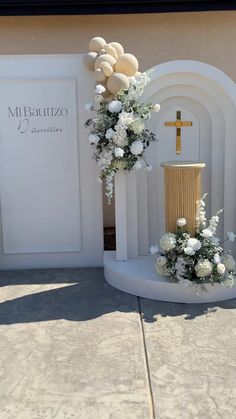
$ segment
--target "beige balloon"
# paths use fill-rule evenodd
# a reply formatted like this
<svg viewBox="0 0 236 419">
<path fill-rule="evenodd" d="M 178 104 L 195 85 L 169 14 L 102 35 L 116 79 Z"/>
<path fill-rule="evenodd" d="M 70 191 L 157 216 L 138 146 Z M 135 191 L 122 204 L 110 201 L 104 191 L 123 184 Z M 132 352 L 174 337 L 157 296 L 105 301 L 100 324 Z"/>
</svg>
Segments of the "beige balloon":
<svg viewBox="0 0 236 419">
<path fill-rule="evenodd" d="M 120 43 L 116 42 L 111 42 L 110 45 L 115 48 L 116 52 L 118 57 L 123 54 L 124 54 L 124 49 L 122 45 Z"/>
<path fill-rule="evenodd" d="M 93 52 L 89 52 L 88 54 L 84 54 L 83 58 L 84 64 L 87 69 L 91 71 L 93 71 L 95 67 L 95 62 L 97 58 L 97 53 Z"/>
<path fill-rule="evenodd" d="M 98 51 L 98 56 L 99 56 L 106 53 L 105 49 L 103 48 Z"/>
<path fill-rule="evenodd" d="M 98 57 L 95 62 L 95 69 L 101 68 L 101 64 L 104 62 L 108 62 L 111 66 L 112 68 L 115 65 L 116 61 L 114 57 L 108 54 L 103 54 L 99 56 Z"/>
<path fill-rule="evenodd" d="M 107 83 L 108 90 L 112 93 L 115 94 L 122 90 L 127 90 L 129 87 L 129 80 L 127 76 L 121 73 L 114 73 L 108 78 Z"/>
<path fill-rule="evenodd" d="M 112 75 L 113 71 L 113 69 L 111 65 L 107 62 L 102 62 L 101 64 L 101 68 L 103 72 L 106 76 L 106 77 L 110 77 Z"/>
<path fill-rule="evenodd" d="M 122 73 L 128 76 L 134 76 L 138 69 L 138 62 L 135 56 L 131 54 L 127 53 L 125 53 L 118 57 L 116 64 L 116 71 L 120 73 Z"/>
<path fill-rule="evenodd" d="M 116 59 L 117 59 L 117 55 L 116 50 L 112 45 L 108 44 L 106 44 L 104 48 L 106 53 L 112 56 Z"/>
<path fill-rule="evenodd" d="M 89 43 L 89 50 L 93 52 L 97 52 L 101 49 L 106 45 L 106 41 L 101 37 L 95 37 L 91 39 Z"/>
<path fill-rule="evenodd" d="M 97 82 L 102 82 L 106 81 L 106 77 L 103 71 L 101 70 L 103 69 L 99 69 L 95 70 L 95 77 Z"/>
</svg>

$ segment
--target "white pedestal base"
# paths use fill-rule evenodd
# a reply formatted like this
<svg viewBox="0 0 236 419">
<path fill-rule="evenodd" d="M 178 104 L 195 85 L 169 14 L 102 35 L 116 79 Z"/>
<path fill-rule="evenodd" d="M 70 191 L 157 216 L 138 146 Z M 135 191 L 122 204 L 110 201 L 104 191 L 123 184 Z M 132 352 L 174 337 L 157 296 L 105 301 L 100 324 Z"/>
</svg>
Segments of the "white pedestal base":
<svg viewBox="0 0 236 419">
<path fill-rule="evenodd" d="M 104 254 L 104 273 L 106 281 L 115 287 L 121 290 L 134 295 L 155 300 L 179 303 L 203 303 L 221 301 L 236 298 L 236 284 L 231 288 L 225 287 L 219 284 L 206 286 L 208 292 L 200 292 L 198 295 L 194 286 L 188 287 L 184 287 L 178 284 L 163 278 L 157 275 L 154 268 L 154 256 L 142 256 L 136 259 L 129 259 L 124 262 L 120 262 L 116 261 L 116 252 L 106 251 Z"/>
</svg>

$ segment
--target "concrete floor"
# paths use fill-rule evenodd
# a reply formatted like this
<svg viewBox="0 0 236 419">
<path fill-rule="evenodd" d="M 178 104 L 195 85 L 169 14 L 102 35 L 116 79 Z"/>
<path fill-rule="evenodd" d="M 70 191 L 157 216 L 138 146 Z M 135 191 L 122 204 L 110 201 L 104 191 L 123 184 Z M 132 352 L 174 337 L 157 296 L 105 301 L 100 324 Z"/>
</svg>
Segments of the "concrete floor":
<svg viewBox="0 0 236 419">
<path fill-rule="evenodd" d="M 62 269 L 6 272 L 0 272 L 0 419 L 158 419 L 203 419 L 236 419 L 236 300 L 208 305 L 194 305 L 170 304 L 137 298 L 114 289 L 104 282 L 102 269 Z"/>
</svg>

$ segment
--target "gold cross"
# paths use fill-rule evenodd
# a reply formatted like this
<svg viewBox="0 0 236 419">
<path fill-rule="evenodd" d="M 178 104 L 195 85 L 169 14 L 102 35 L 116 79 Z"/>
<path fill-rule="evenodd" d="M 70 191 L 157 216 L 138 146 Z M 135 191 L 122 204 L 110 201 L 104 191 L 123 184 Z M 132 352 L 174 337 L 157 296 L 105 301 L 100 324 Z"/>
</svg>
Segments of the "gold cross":
<svg viewBox="0 0 236 419">
<path fill-rule="evenodd" d="M 177 111 L 176 114 L 176 121 L 174 122 L 165 122 L 165 126 L 174 127 L 176 127 L 176 154 L 181 154 L 181 127 L 186 126 L 192 126 L 194 122 L 190 121 L 182 121 L 181 118 L 181 111 Z"/>
</svg>

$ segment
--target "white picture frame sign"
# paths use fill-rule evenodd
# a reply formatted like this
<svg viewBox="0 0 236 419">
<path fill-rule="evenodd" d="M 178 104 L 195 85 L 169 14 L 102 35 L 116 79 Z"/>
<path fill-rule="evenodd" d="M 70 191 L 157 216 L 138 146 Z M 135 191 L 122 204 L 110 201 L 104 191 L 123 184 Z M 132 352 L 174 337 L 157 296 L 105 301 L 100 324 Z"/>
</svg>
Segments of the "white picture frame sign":
<svg viewBox="0 0 236 419">
<path fill-rule="evenodd" d="M 38 267 L 101 266 L 103 253 L 102 208 L 102 199 L 101 186 L 96 182 L 97 174 L 96 164 L 92 161 L 90 148 L 84 124 L 87 117 L 84 107 L 91 95 L 91 79 L 84 68 L 81 55 L 43 55 L 41 56 L 26 56 L 0 57 L 1 64 L 0 73 L 0 202 L 1 206 L 0 245 L 0 269 Z"/>
</svg>

